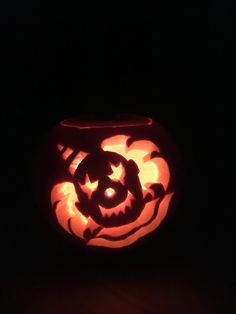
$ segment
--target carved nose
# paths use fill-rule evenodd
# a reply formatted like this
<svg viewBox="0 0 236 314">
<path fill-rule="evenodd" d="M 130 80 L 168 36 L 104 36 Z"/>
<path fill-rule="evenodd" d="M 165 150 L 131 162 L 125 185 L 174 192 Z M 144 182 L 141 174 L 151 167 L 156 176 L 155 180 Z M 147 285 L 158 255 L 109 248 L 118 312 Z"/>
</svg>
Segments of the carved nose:
<svg viewBox="0 0 236 314">
<path fill-rule="evenodd" d="M 116 195 L 116 191 L 112 188 L 110 187 L 108 188 L 104 191 L 104 193 L 105 197 L 110 198 L 114 197 Z"/>
</svg>

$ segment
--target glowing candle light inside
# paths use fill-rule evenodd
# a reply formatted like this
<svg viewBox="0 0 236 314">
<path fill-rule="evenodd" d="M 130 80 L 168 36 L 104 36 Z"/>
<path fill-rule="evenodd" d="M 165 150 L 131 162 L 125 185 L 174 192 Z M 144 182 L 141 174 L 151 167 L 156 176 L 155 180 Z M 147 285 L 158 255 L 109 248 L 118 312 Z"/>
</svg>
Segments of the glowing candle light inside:
<svg viewBox="0 0 236 314">
<path fill-rule="evenodd" d="M 115 194 L 115 190 L 112 188 L 107 188 L 104 193 L 106 197 L 110 198 L 114 196 Z"/>
<path fill-rule="evenodd" d="M 86 245 L 116 248 L 128 246 L 157 229 L 167 215 L 173 204 L 172 198 L 175 193 L 175 188 L 179 181 L 175 173 L 175 167 L 179 166 L 178 157 L 171 140 L 165 130 L 151 119 L 131 117 L 127 119 L 122 117 L 121 121 L 116 119 L 107 122 L 103 121 L 88 121 L 78 118 L 63 121 L 57 125 L 52 137 L 49 137 L 45 152 L 41 162 L 46 165 L 45 171 L 50 170 L 46 184 L 51 190 L 51 208 L 48 208 L 48 198 L 44 197 L 40 198 L 43 208 L 53 211 L 55 223 L 60 225 L 67 233 L 76 238 L 83 240 Z M 38 181 L 44 183 L 44 172 Z M 47 159 L 47 154 L 51 156 L 48 152 L 52 152 L 54 157 Z M 177 174 L 182 173 L 180 168 Z M 47 192 L 43 187 L 43 193 Z"/>
</svg>

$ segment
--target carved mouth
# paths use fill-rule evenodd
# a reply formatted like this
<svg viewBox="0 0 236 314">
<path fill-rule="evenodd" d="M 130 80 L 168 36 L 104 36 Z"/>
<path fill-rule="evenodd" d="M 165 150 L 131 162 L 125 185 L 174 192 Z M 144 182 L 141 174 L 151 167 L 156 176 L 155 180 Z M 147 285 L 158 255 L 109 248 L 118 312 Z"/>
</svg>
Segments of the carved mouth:
<svg viewBox="0 0 236 314">
<path fill-rule="evenodd" d="M 112 208 L 106 208 L 100 205 L 98 205 L 97 210 L 98 210 L 98 214 L 95 219 L 97 223 L 103 227 L 107 228 L 117 227 L 128 224 L 136 220 L 137 218 L 140 214 L 143 209 L 144 205 L 144 203 L 139 200 L 135 199 L 131 192 L 128 192 L 126 199 L 118 205 Z"/>
<path fill-rule="evenodd" d="M 97 240 L 100 246 L 104 246 L 106 247 L 112 243 L 112 248 L 125 246 L 130 244 L 134 242 L 139 238 L 152 231 L 156 229 L 165 217 L 168 211 L 169 205 L 174 193 L 167 193 L 164 198 L 156 199 L 149 202 L 145 205 L 138 219 L 130 224 L 125 225 L 118 228 L 102 228 L 93 239 L 89 240 L 88 245 L 97 245 Z"/>
<path fill-rule="evenodd" d="M 106 208 L 100 205 L 98 205 L 101 214 L 104 218 L 108 218 L 112 216 L 122 216 L 134 209 L 131 208 L 134 206 L 132 206 L 135 201 L 131 193 L 129 191 L 128 194 L 125 200 L 118 205 L 112 208 Z"/>
</svg>

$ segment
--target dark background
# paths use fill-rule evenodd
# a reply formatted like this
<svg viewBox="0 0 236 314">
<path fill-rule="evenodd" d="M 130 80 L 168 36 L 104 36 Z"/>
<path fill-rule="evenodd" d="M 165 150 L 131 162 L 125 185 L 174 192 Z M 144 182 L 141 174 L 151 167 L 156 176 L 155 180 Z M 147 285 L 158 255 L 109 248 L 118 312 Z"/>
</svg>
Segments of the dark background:
<svg viewBox="0 0 236 314">
<path fill-rule="evenodd" d="M 158 5 L 155 9 L 150 7 L 121 8 L 115 7 L 68 8 L 63 5 L 45 6 L 37 2 L 33 6 L 25 2 L 10 3 L 1 10 L 1 97 L 1 155 L 3 159 L 1 175 L 2 184 L 1 193 L 1 280 L 3 313 L 205 313 L 235 313 L 235 219 L 233 161 L 235 122 L 233 106 L 236 100 L 235 79 L 235 13 L 233 4 L 214 0 L 210 6 L 178 3 Z M 34 199 L 31 180 L 31 170 L 36 150 L 42 139 L 59 120 L 82 114 L 94 114 L 98 117 L 125 112 L 153 117 L 170 131 L 178 146 L 183 158 L 185 170 L 185 183 L 182 198 L 175 211 L 154 236 L 150 236 L 139 244 L 126 250 L 111 252 L 99 252 L 77 246 L 52 228 L 42 216 Z"/>
</svg>

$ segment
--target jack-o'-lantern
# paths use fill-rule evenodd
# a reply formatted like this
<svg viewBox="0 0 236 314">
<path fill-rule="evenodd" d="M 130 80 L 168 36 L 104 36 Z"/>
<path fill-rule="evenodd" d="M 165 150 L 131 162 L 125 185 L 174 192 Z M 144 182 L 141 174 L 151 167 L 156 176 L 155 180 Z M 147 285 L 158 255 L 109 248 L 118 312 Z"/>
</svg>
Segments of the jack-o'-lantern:
<svg viewBox="0 0 236 314">
<path fill-rule="evenodd" d="M 47 166 L 48 172 L 44 175 L 45 171 L 40 170 L 44 183 L 46 199 L 45 208 L 50 208 L 52 217 L 67 233 L 89 245 L 116 248 L 127 246 L 153 231 L 158 227 L 166 216 L 175 193 L 174 167 L 171 161 L 173 157 L 173 144 L 163 128 L 150 118 L 132 117 L 132 119 L 111 121 L 85 121 L 78 119 L 72 119 L 64 120 L 55 127 L 44 151 L 43 168 Z"/>
</svg>

